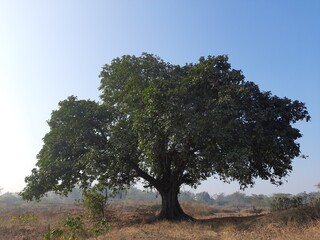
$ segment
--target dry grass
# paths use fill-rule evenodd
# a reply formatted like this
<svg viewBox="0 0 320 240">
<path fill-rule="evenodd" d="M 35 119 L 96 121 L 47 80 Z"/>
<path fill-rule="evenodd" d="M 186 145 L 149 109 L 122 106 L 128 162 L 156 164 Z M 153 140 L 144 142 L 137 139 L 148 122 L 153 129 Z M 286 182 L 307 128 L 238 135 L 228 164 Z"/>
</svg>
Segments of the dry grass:
<svg viewBox="0 0 320 240">
<path fill-rule="evenodd" d="M 289 240 L 299 240 L 303 239 L 308 240 L 320 240 L 320 225 L 319 221 L 314 223 L 307 226 L 296 225 L 291 223 L 285 226 L 280 224 L 275 223 L 271 223 L 258 227 L 257 226 L 248 230 L 241 230 L 237 229 L 235 225 L 227 225 L 220 230 L 220 237 L 216 239 L 231 240 L 272 240 L 284 240 L 282 239 Z"/>
<path fill-rule="evenodd" d="M 52 228 L 60 227 L 62 220 L 69 216 L 75 216 L 79 214 L 81 210 L 77 207 L 73 205 L 49 205 L 45 206 L 41 205 L 38 208 L 33 205 L 26 205 L 28 206 L 10 207 L 3 208 L 3 206 L 0 206 L 0 240 L 13 240 L 17 239 L 24 240 L 30 240 L 43 239 L 43 237 L 48 231 L 49 225 L 51 229 Z"/>
<path fill-rule="evenodd" d="M 320 239 L 320 221 L 314 220 L 316 216 L 308 209 L 300 209 L 285 211 L 278 213 L 265 213 L 260 215 L 256 215 L 247 210 L 239 212 L 235 209 L 225 209 L 217 208 L 195 203 L 183 203 L 182 206 L 187 213 L 197 218 L 195 222 L 188 222 L 148 221 L 155 213 L 144 214 L 137 211 L 135 218 L 132 213 L 123 211 L 120 224 L 115 221 L 112 225 L 111 231 L 105 236 L 101 236 L 97 239 L 113 239 L 117 240 L 132 239 L 190 239 L 195 240 L 199 239 L 236 240 L 256 240 L 305 239 L 307 240 Z M 139 215 L 144 217 L 139 218 Z"/>
<path fill-rule="evenodd" d="M 117 240 L 134 239 L 187 239 L 198 240 L 202 239 L 225 240 L 262 240 L 273 239 L 278 240 L 283 239 L 287 240 L 304 239 L 311 240 L 320 239 L 320 229 L 319 212 L 309 209 L 299 209 L 274 213 L 270 213 L 259 215 L 255 215 L 246 210 L 239 213 L 236 209 L 223 209 L 195 203 L 183 203 L 182 206 L 187 213 L 195 217 L 197 220 L 190 222 L 179 222 L 155 221 L 154 218 L 159 210 L 159 204 L 151 203 L 139 203 L 129 202 L 123 203 L 115 202 L 110 205 L 109 209 L 108 220 L 110 223 L 110 230 L 108 234 L 90 239 L 113 239 Z M 28 240 L 43 239 L 44 234 L 48 232 L 49 223 L 52 228 L 61 226 L 61 221 L 67 217 L 83 215 L 83 210 L 75 207 L 66 209 L 60 206 L 52 206 L 49 208 L 22 208 L 4 209 L 0 207 L 0 239 L 21 239 Z M 85 239 L 89 237 L 84 235 L 78 239 Z M 19 218 L 24 215 L 26 218 Z"/>
<path fill-rule="evenodd" d="M 181 240 L 186 239 L 198 240 L 202 239 L 225 240 L 278 240 L 286 239 L 295 240 L 301 239 L 312 240 L 320 239 L 320 222 L 312 222 L 305 226 L 298 225 L 293 223 L 289 223 L 285 225 L 281 223 L 264 223 L 264 217 L 233 217 L 231 218 L 219 218 L 201 221 L 189 222 L 171 222 L 165 221 L 155 222 L 151 224 L 145 224 L 143 223 L 120 227 L 114 226 L 110 232 L 106 236 L 101 236 L 97 239 L 113 239 L 117 240 L 132 239 L 172 239 Z"/>
<path fill-rule="evenodd" d="M 183 222 L 175 222 L 161 221 L 156 223 L 148 224 L 136 224 L 132 226 L 128 226 L 120 228 L 114 227 L 110 232 L 110 233 L 104 236 L 100 236 L 98 239 L 102 240 L 103 239 L 157 239 L 161 240 L 172 239 L 191 239 L 195 240 L 206 239 L 215 239 L 219 235 L 208 226 L 199 223 Z"/>
</svg>

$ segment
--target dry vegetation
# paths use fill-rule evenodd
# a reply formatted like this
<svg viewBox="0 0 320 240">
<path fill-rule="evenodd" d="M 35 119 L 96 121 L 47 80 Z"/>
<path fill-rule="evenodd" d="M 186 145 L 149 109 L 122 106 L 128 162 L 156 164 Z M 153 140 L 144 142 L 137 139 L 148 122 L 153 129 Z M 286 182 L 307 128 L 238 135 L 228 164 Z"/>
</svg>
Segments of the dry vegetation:
<svg viewBox="0 0 320 240">
<path fill-rule="evenodd" d="M 219 239 L 223 240 L 240 239 L 311 239 L 320 239 L 320 222 L 319 220 L 320 212 L 318 208 L 309 208 L 293 209 L 275 213 L 270 213 L 264 212 L 258 215 L 253 213 L 250 209 L 242 209 L 239 213 L 238 209 L 224 209 L 197 203 L 183 203 L 182 205 L 185 211 L 197 219 L 193 222 L 179 222 L 155 221 L 154 217 L 159 209 L 159 205 L 154 203 L 136 203 L 128 201 L 126 203 L 114 202 L 110 204 L 107 218 L 110 225 L 108 233 L 100 236 L 96 237 L 84 232 L 80 234 L 77 239 L 160 239 Z M 36 207 L 35 205 L 26 205 L 18 207 L 6 207 L 0 206 L 0 239 L 44 239 L 44 235 L 48 232 L 48 225 L 52 229 L 57 228 L 61 228 L 62 221 L 68 217 L 81 216 L 84 220 L 85 226 L 90 225 L 90 220 L 85 218 L 86 214 L 82 209 L 74 205 L 61 205 Z"/>
</svg>

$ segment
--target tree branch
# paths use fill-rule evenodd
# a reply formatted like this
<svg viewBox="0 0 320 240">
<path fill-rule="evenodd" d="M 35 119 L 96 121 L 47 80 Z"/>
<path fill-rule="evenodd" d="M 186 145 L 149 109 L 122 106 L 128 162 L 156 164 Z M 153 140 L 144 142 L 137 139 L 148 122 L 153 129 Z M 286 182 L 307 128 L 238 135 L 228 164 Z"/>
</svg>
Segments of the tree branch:
<svg viewBox="0 0 320 240">
<path fill-rule="evenodd" d="M 157 180 L 144 171 L 135 163 L 131 161 L 129 161 L 129 163 L 133 169 L 134 170 L 135 170 L 138 176 L 146 180 L 147 181 L 153 186 L 157 189 L 159 189 L 161 186 Z"/>
</svg>

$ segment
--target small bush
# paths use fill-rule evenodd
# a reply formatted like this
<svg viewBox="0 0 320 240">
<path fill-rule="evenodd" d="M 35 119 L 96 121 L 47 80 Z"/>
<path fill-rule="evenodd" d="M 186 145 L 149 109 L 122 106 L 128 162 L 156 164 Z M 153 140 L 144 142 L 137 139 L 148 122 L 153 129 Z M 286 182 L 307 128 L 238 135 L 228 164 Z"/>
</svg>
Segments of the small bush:
<svg viewBox="0 0 320 240">
<path fill-rule="evenodd" d="M 97 236 L 107 233 L 109 230 L 109 224 L 106 219 L 101 219 L 101 220 L 95 223 L 92 228 L 91 231 L 93 234 L 93 235 Z"/>
<path fill-rule="evenodd" d="M 81 218 L 79 217 L 68 217 L 63 221 L 63 225 L 65 229 L 68 236 L 68 239 L 75 239 L 81 235 L 85 233 L 84 224 Z"/>
<path fill-rule="evenodd" d="M 102 192 L 95 188 L 93 188 L 84 192 L 83 197 L 82 203 L 85 209 L 89 210 L 89 214 L 92 218 L 101 219 L 105 218 L 106 214 L 107 200 L 107 195 L 104 195 Z"/>
<path fill-rule="evenodd" d="M 63 236 L 63 230 L 58 228 L 54 228 L 56 229 L 51 229 L 50 232 L 44 235 L 44 240 L 51 240 L 60 239 L 64 239 Z"/>
</svg>

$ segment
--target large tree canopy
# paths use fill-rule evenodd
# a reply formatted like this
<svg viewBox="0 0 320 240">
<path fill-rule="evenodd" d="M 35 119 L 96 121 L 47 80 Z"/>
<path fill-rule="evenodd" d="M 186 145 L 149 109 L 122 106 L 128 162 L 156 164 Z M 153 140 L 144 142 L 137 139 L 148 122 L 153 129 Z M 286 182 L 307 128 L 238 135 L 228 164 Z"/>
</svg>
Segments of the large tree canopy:
<svg viewBox="0 0 320 240">
<path fill-rule="evenodd" d="M 215 56 L 201 57 L 198 63 L 181 66 L 168 63 L 153 55 L 143 54 L 139 57 L 126 55 L 115 59 L 109 64 L 104 66 L 101 73 L 101 102 L 86 100 L 78 100 L 74 95 L 59 103 L 59 109 L 52 112 L 51 118 L 48 122 L 50 130 L 43 139 L 44 144 L 37 157 L 37 166 L 26 179 L 27 184 L 21 195 L 27 200 L 38 199 L 50 190 L 65 194 L 78 184 L 85 189 L 98 180 L 112 188 L 121 188 L 143 179 L 146 186 L 157 188 L 162 198 L 162 208 L 159 218 L 176 219 L 186 218 L 178 202 L 178 194 L 181 185 L 186 184 L 195 187 L 210 176 L 214 176 L 226 181 L 237 180 L 243 188 L 254 184 L 255 179 L 259 177 L 277 184 L 292 170 L 292 159 L 300 155 L 300 147 L 296 140 L 301 137 L 301 132 L 292 125 L 299 120 L 309 120 L 310 117 L 303 103 L 275 96 L 268 92 L 260 91 L 257 85 L 252 82 L 245 81 L 241 71 L 232 69 L 226 56 Z"/>
</svg>

